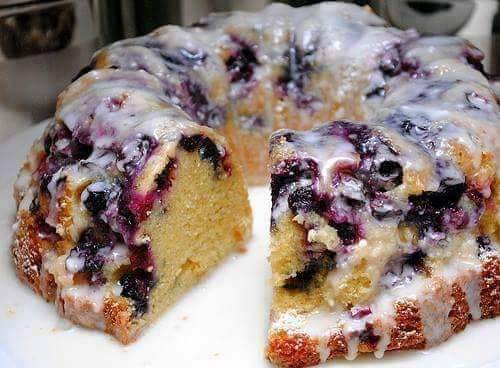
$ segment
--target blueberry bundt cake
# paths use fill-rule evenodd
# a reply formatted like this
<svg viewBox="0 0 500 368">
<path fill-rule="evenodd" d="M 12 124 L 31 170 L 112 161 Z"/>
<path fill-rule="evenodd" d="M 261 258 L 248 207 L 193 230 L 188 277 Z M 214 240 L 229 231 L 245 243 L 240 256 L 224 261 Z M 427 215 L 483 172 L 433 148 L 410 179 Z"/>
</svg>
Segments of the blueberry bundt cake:
<svg viewBox="0 0 500 368">
<path fill-rule="evenodd" d="M 432 308 L 418 305 L 421 299 L 400 304 L 401 311 L 391 319 L 388 306 L 380 319 L 380 305 L 399 301 L 395 293 L 414 290 L 446 273 L 446 282 L 455 274 L 464 278 L 451 286 L 457 307 L 451 308 L 454 332 L 464 327 L 470 317 L 499 315 L 498 301 L 497 223 L 495 179 L 497 171 L 495 138 L 499 114 L 494 82 L 482 69 L 482 53 L 467 42 L 455 37 L 422 37 L 415 32 L 389 28 L 367 9 L 343 3 L 328 3 L 296 9 L 276 3 L 257 13 L 215 14 L 189 27 L 165 26 L 146 36 L 117 42 L 99 51 L 60 97 L 53 122 L 34 145 L 15 187 L 18 214 L 12 254 L 19 274 L 33 289 L 56 303 L 61 314 L 83 325 L 104 329 L 126 342 L 226 253 L 249 236 L 250 216 L 242 174 L 249 184 L 264 183 L 268 177 L 268 161 L 272 162 L 273 209 L 271 263 L 273 268 L 275 291 L 268 356 L 280 365 L 299 366 L 316 363 L 331 356 L 353 355 L 360 340 L 360 351 L 421 347 L 449 336 L 449 327 L 432 334 L 421 329 Z M 271 160 L 266 149 L 271 132 L 281 128 L 307 130 L 325 122 L 343 119 L 366 123 L 332 123 L 309 133 L 280 132 L 273 136 Z M 443 314 L 449 301 L 447 283 L 442 281 L 440 307 Z M 395 337 L 387 342 L 390 325 Z M 307 329 L 317 320 L 315 333 Z"/>
</svg>

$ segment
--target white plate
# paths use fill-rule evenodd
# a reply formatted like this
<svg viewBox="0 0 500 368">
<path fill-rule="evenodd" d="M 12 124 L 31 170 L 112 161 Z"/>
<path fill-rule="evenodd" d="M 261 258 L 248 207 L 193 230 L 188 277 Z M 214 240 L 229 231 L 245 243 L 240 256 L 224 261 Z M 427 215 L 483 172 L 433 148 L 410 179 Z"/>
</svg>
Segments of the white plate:
<svg viewBox="0 0 500 368">
<path fill-rule="evenodd" d="M 59 318 L 53 305 L 45 302 L 17 280 L 11 263 L 9 248 L 14 209 L 12 186 L 17 171 L 33 139 L 41 134 L 42 128 L 40 124 L 0 145 L 0 254 L 0 367 L 44 368 L 145 367 L 223 367 L 254 368 L 271 366 L 264 357 L 264 349 L 270 304 L 269 269 L 267 260 L 270 197 L 266 188 L 254 188 L 249 191 L 255 220 L 252 239 L 245 254 L 233 255 L 151 326 L 137 342 L 129 346 L 123 346 L 106 334 L 77 327 Z M 394 367 L 500 367 L 500 318 L 493 320 L 474 322 L 463 332 L 437 347 L 424 352 L 388 352 L 381 361 L 370 355 L 363 356 L 352 362 L 337 360 L 329 365 L 337 367 L 371 367 L 375 366 Z"/>
</svg>

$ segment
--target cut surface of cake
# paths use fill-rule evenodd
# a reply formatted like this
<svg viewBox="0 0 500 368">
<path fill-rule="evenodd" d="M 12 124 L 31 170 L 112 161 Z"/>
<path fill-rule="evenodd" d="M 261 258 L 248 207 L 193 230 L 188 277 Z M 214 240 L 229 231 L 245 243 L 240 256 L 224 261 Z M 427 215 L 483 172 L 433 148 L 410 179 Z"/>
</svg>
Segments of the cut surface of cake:
<svg viewBox="0 0 500 368">
<path fill-rule="evenodd" d="M 469 321 L 500 315 L 500 272 L 497 163 L 498 108 L 453 110 L 449 114 L 443 111 L 447 103 L 452 104 L 454 99 L 421 102 L 405 101 L 378 121 L 367 124 L 338 121 L 304 132 L 285 130 L 274 133 L 271 139 L 272 182 L 271 261 L 274 290 L 267 356 L 276 364 L 289 367 L 309 366 L 336 357 L 355 358 L 358 352 L 374 352 L 378 358 L 387 350 L 428 348 L 439 343 L 465 328 Z M 442 91 L 450 96 L 459 96 L 465 82 L 457 81 Z M 485 101 L 494 101 L 492 94 L 485 94 Z"/>
<path fill-rule="evenodd" d="M 158 82 L 146 73 L 109 70 L 99 70 L 82 77 L 60 96 L 57 113 L 40 140 L 36 141 L 16 183 L 15 194 L 18 204 L 17 220 L 12 251 L 18 275 L 47 300 L 55 303 L 60 314 L 74 322 L 87 327 L 103 329 L 125 343 L 133 341 L 143 328 L 228 254 L 247 239 L 251 230 L 251 214 L 240 166 L 234 162 L 225 140 L 211 129 L 195 124 L 181 111 L 158 98 L 154 93 L 159 87 Z"/>
</svg>

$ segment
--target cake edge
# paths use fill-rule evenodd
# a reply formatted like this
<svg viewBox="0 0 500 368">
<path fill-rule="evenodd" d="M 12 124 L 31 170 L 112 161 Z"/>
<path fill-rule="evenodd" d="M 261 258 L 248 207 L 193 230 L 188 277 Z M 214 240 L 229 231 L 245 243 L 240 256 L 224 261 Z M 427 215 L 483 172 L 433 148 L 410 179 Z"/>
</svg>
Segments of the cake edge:
<svg viewBox="0 0 500 368">
<path fill-rule="evenodd" d="M 280 329 L 269 332 L 266 350 L 266 356 L 272 363 L 281 367 L 292 368 L 298 368 L 310 366 L 332 359 L 346 357 L 348 350 L 346 339 L 340 331 L 329 334 L 326 346 L 329 350 L 328 358 L 321 360 L 320 351 L 320 339 L 303 332 L 292 332 Z M 405 350 L 421 350 L 431 346 L 427 344 L 424 334 L 418 302 L 412 299 L 405 299 L 394 302 L 395 311 L 394 318 L 396 325 L 391 331 L 390 338 L 386 351 Z M 496 255 L 485 258 L 481 267 L 481 271 L 474 271 L 480 282 L 480 299 L 481 319 L 495 318 L 500 315 L 500 257 Z M 452 307 L 447 317 L 451 327 L 451 333 L 440 336 L 439 340 L 434 342 L 432 346 L 437 345 L 447 340 L 452 336 L 462 331 L 472 320 L 468 303 L 460 282 L 468 281 L 459 276 L 447 287 L 451 287 L 451 296 L 454 300 Z M 362 353 L 376 352 L 378 344 L 367 342 L 360 342 L 358 351 Z"/>
</svg>

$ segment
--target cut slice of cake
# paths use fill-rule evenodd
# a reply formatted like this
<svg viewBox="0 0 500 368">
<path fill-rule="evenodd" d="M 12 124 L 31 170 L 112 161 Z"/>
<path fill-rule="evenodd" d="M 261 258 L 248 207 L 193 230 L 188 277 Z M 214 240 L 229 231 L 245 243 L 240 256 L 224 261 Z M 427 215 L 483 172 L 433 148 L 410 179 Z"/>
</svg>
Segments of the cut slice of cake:
<svg viewBox="0 0 500 368">
<path fill-rule="evenodd" d="M 74 83 L 60 96 L 57 113 L 40 140 L 36 141 L 17 181 L 15 192 L 18 208 L 12 251 L 15 265 L 20 278 L 48 300 L 55 303 L 61 315 L 83 326 L 105 330 L 124 343 L 132 342 L 141 330 L 228 254 L 248 238 L 251 230 L 251 212 L 240 165 L 233 161 L 225 139 L 211 129 L 192 122 L 177 108 L 159 99 L 153 92 L 159 88 L 158 80 L 143 72 L 125 72 L 114 70 L 101 70 L 89 73 Z"/>
<path fill-rule="evenodd" d="M 379 358 L 387 350 L 426 348 L 441 342 L 465 327 L 471 319 L 490 318 L 500 314 L 500 263 L 498 241 L 498 183 L 495 179 L 495 151 L 488 135 L 498 136 L 498 127 L 486 124 L 479 130 L 466 120 L 460 126 L 447 119 L 432 121 L 398 112 L 390 113 L 378 123 L 369 125 L 344 122 L 333 122 L 306 132 L 282 130 L 271 137 L 272 192 L 271 247 L 270 262 L 272 267 L 274 291 L 267 353 L 270 360 L 280 366 L 303 367 L 336 357 L 355 358 L 358 352 L 374 352 Z M 473 163 L 465 157 L 479 158 Z"/>
</svg>

